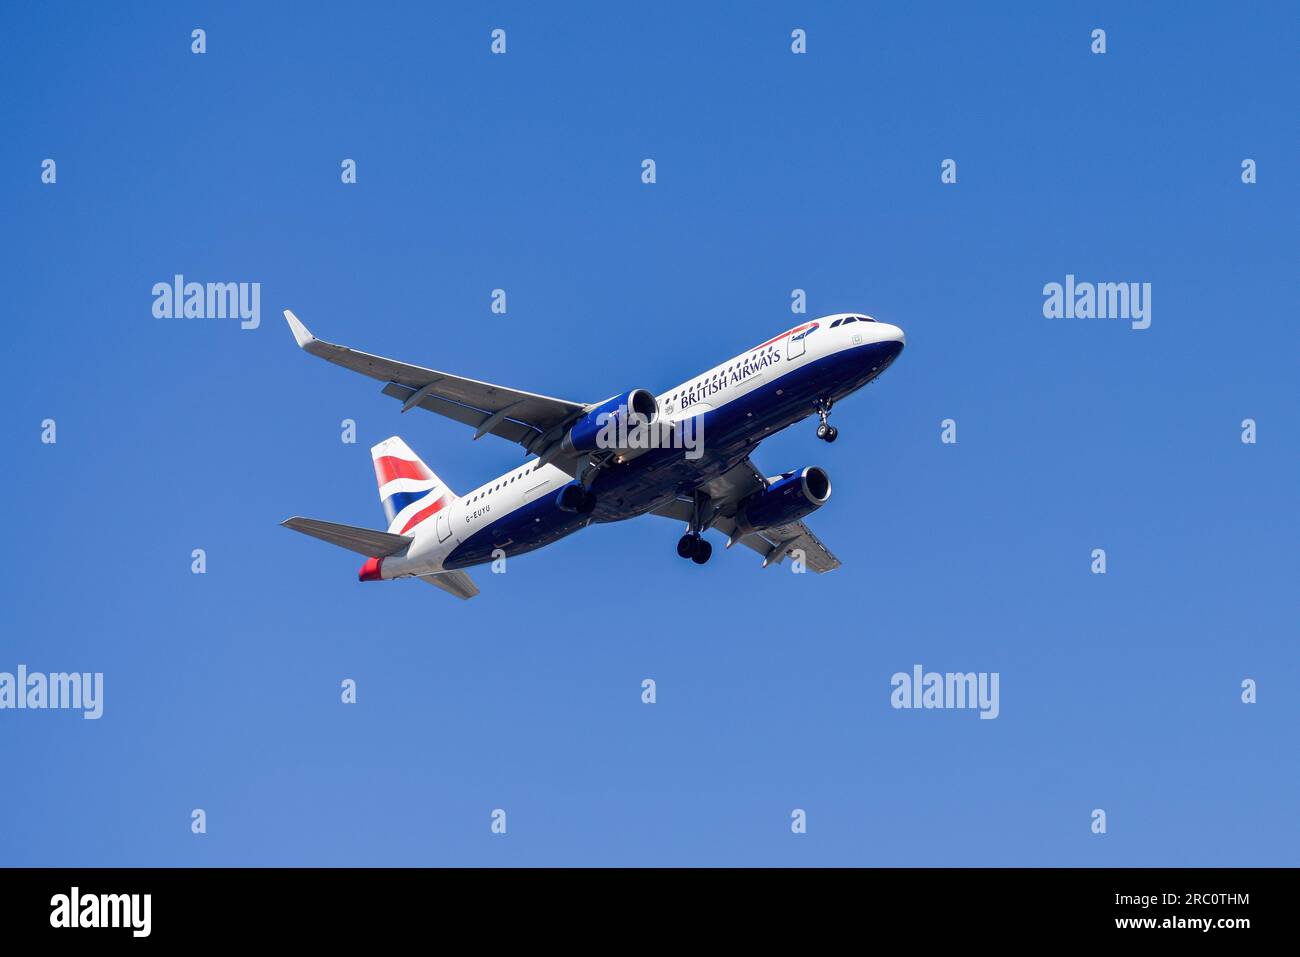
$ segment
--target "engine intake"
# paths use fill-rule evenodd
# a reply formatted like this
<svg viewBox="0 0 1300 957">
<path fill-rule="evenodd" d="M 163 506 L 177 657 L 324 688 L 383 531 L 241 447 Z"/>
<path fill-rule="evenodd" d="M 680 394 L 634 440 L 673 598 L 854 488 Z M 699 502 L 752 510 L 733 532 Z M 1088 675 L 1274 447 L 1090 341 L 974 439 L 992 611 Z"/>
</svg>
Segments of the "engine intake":
<svg viewBox="0 0 1300 957">
<path fill-rule="evenodd" d="M 813 466 L 798 471 L 785 473 L 764 490 L 755 493 L 744 500 L 735 517 L 739 531 L 744 534 L 795 522 L 819 508 L 830 499 L 831 485 L 828 475 L 823 469 Z"/>
<path fill-rule="evenodd" d="M 623 451 L 630 430 L 641 424 L 652 425 L 658 418 L 658 405 L 655 396 L 645 389 L 634 389 L 626 393 L 611 398 L 586 414 L 575 423 L 561 440 L 561 450 L 568 454 L 592 452 L 599 448 Z"/>
</svg>

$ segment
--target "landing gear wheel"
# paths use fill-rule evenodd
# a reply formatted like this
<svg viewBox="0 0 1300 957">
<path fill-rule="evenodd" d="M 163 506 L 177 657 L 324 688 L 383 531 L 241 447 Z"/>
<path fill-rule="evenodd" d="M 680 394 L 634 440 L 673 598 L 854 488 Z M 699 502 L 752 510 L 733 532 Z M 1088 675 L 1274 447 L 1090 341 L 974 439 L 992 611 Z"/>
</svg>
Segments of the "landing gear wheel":
<svg viewBox="0 0 1300 957">
<path fill-rule="evenodd" d="M 829 443 L 835 441 L 838 433 L 835 427 L 829 425 L 828 421 L 832 406 L 830 400 L 820 399 L 814 403 L 814 409 L 820 420 L 816 433 L 818 438 Z"/>
<path fill-rule="evenodd" d="M 712 545 L 701 537 L 695 540 L 694 547 L 690 557 L 697 564 L 702 565 L 708 562 L 712 552 Z"/>
<path fill-rule="evenodd" d="M 682 536 L 677 545 L 677 552 L 680 558 L 691 558 L 695 550 L 696 536 L 689 534 Z"/>
</svg>

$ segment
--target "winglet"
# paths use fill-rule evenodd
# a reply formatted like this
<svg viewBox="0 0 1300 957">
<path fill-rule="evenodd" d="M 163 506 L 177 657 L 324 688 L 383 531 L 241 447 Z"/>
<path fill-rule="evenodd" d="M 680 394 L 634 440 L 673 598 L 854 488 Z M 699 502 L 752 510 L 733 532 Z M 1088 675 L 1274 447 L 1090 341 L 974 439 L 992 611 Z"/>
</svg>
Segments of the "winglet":
<svg viewBox="0 0 1300 957">
<path fill-rule="evenodd" d="M 300 348 L 307 349 L 315 340 L 315 338 L 300 320 L 296 317 L 292 311 L 285 309 L 283 313 Z"/>
</svg>

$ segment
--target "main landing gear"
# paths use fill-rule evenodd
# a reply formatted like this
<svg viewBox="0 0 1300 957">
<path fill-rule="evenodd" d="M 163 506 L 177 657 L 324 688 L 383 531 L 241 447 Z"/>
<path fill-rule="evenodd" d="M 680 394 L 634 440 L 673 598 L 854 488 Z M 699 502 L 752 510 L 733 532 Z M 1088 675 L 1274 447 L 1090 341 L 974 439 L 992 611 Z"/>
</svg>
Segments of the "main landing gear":
<svg viewBox="0 0 1300 957">
<path fill-rule="evenodd" d="M 712 552 L 711 543 L 706 540 L 698 533 L 687 533 L 681 537 L 677 545 L 677 552 L 680 557 L 690 559 L 697 564 L 704 565 L 709 559 Z"/>
<path fill-rule="evenodd" d="M 697 491 L 694 495 L 692 513 L 688 532 L 680 538 L 677 547 L 677 552 L 680 557 L 690 559 L 701 566 L 708 561 L 712 552 L 712 545 L 701 535 L 706 526 L 701 515 L 710 506 L 707 497 L 702 493 Z"/>
<path fill-rule="evenodd" d="M 819 399 L 813 404 L 820 421 L 815 433 L 818 438 L 828 443 L 834 442 L 838 436 L 838 429 L 830 425 L 828 421 L 832 406 L 832 401 L 823 399 Z"/>
</svg>

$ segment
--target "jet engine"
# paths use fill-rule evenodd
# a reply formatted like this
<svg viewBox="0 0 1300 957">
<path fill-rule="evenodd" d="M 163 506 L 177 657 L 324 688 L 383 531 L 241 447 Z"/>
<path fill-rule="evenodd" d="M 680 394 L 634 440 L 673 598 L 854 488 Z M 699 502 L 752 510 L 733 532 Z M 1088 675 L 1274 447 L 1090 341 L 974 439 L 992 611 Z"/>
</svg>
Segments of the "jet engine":
<svg viewBox="0 0 1300 957">
<path fill-rule="evenodd" d="M 739 533 L 744 535 L 771 527 L 789 524 L 803 518 L 826 503 L 831 496 L 831 484 L 827 473 L 821 468 L 814 466 L 786 473 L 771 481 L 767 488 L 751 495 L 743 501 L 735 516 Z"/>
<path fill-rule="evenodd" d="M 561 450 L 567 454 L 592 452 L 598 448 L 621 451 L 634 446 L 637 440 L 635 431 L 639 426 L 646 427 L 654 424 L 658 417 L 658 403 L 654 395 L 645 389 L 635 389 L 609 399 L 587 413 L 570 428 L 561 441 Z"/>
</svg>

